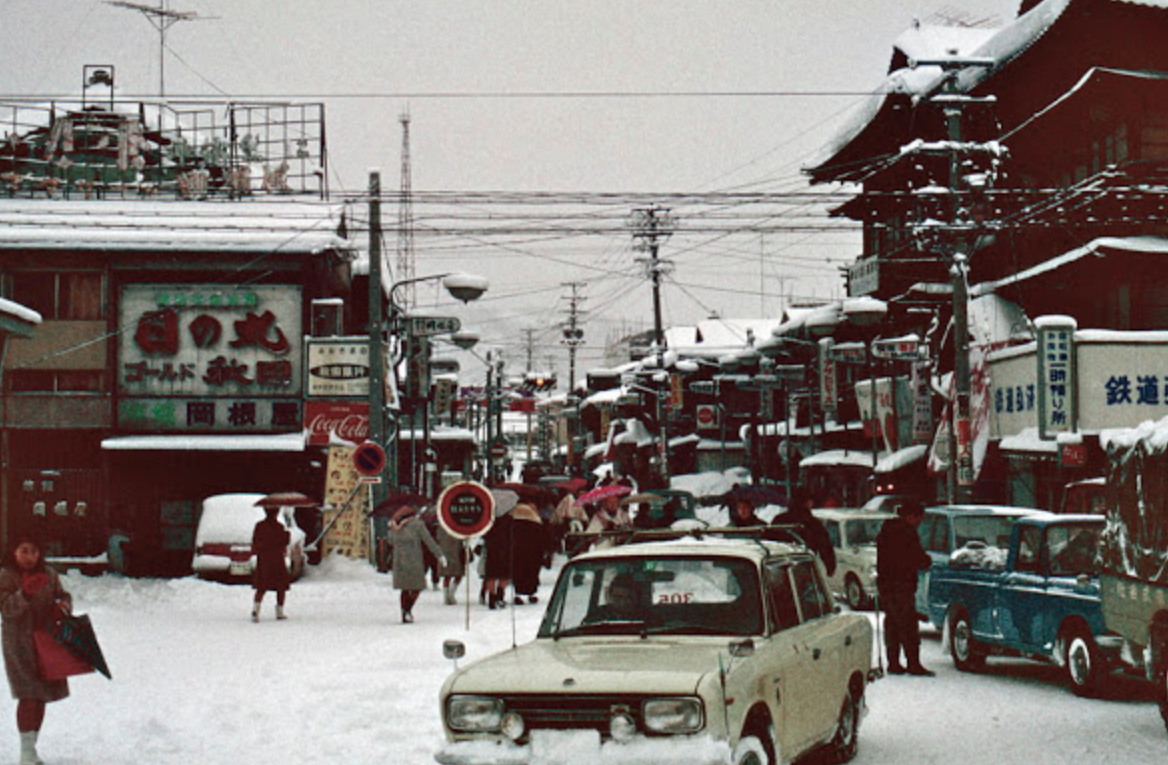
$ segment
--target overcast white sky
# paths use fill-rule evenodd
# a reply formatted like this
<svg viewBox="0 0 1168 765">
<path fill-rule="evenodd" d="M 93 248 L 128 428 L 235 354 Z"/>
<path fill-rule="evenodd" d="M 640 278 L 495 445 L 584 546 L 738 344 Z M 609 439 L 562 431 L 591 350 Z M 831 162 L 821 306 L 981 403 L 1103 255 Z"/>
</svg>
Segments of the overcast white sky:
<svg viewBox="0 0 1168 765">
<path fill-rule="evenodd" d="M 177 24 L 167 33 L 166 95 L 231 99 L 264 96 L 326 102 L 333 193 L 364 191 L 369 168 L 381 168 L 383 188 L 393 191 L 400 185 L 401 112 L 411 112 L 412 187 L 416 193 L 450 190 L 669 194 L 726 191 L 748 192 L 811 191 L 798 171 L 820 151 L 852 107 L 881 82 L 894 40 L 913 20 L 943 13 L 1010 20 L 1019 0 L 597 0 L 361 1 L 355 0 L 166 0 L 172 10 L 197 12 L 202 20 Z M 566 354 L 558 343 L 568 281 L 583 280 L 586 344 L 578 364 L 595 367 L 603 341 L 620 329 L 652 327 L 651 291 L 635 265 L 631 236 L 568 237 L 538 244 L 524 240 L 416 241 L 418 275 L 463 268 L 486 274 L 493 281 L 489 297 L 463 311 L 464 325 L 520 363 L 525 354 L 518 329 L 535 328 L 535 368 L 557 367 L 566 378 Z M 837 271 L 860 251 L 858 233 L 795 232 L 745 238 L 685 233 L 687 209 L 676 209 L 679 231 L 660 252 L 677 263 L 662 295 L 666 324 L 692 324 L 714 312 L 731 319 L 779 315 L 785 298 L 839 297 L 844 287 Z M 0 95 L 77 94 L 85 64 L 114 64 L 121 93 L 153 98 L 159 90 L 159 34 L 142 15 L 98 0 L 0 0 L 0 70 L 5 73 Z M 415 206 L 420 223 L 428 210 Z"/>
</svg>

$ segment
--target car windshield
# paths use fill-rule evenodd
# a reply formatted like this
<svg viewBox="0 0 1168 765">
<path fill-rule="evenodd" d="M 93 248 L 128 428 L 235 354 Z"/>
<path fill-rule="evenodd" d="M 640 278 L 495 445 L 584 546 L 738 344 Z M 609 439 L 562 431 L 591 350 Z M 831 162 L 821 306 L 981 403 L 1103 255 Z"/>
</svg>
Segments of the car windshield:
<svg viewBox="0 0 1168 765">
<path fill-rule="evenodd" d="M 710 558 L 654 558 L 596 559 L 569 564 L 561 576 L 539 633 L 540 637 L 562 637 L 603 634 L 752 635 L 762 633 L 762 615 L 756 567 L 746 560 Z"/>
<path fill-rule="evenodd" d="M 874 545 L 878 534 L 884 522 L 882 518 L 848 520 L 846 524 L 846 546 L 865 546 Z"/>
<path fill-rule="evenodd" d="M 957 515 L 953 517 L 954 540 L 954 549 L 959 549 L 973 542 L 1005 549 L 1009 546 L 1011 532 L 1016 516 L 1008 515 Z"/>
</svg>

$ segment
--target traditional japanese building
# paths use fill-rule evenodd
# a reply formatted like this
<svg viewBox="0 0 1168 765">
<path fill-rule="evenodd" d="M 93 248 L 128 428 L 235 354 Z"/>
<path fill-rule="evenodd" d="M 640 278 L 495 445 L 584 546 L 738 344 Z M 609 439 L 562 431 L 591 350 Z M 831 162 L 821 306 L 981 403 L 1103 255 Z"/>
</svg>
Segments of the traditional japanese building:
<svg viewBox="0 0 1168 765">
<path fill-rule="evenodd" d="M 863 223 L 864 250 L 849 272 L 849 294 L 871 294 L 889 302 L 889 317 L 879 331 L 885 336 L 948 324 L 953 302 L 951 270 L 956 252 L 967 256 L 969 293 L 975 298 L 989 296 L 1020 306 L 1030 320 L 1049 313 L 1073 317 L 1079 329 L 1144 330 L 1163 329 L 1168 321 L 1168 284 L 1159 265 L 1168 241 L 1165 173 L 1168 169 L 1168 109 L 1163 98 L 1168 80 L 1168 2 L 1158 0 L 1024 0 L 1017 18 L 1000 28 L 966 27 L 959 24 L 917 24 L 896 41 L 885 87 L 873 96 L 866 112 L 829 147 L 824 158 L 807 171 L 814 182 L 860 183 L 861 192 L 834 212 Z M 1025 386 L 1011 373 L 1009 398 L 985 362 L 995 350 L 1035 339 L 1033 327 L 1027 321 L 1004 332 L 989 334 L 970 328 L 980 347 L 973 353 L 974 440 L 982 443 L 975 497 L 1056 505 L 1061 485 L 1099 470 L 1098 429 L 1125 424 L 1130 417 L 1158 418 L 1168 411 L 1165 396 L 1148 397 L 1143 407 L 1095 411 L 1080 423 L 1085 451 L 1076 447 L 1073 461 L 1056 444 L 1055 429 L 1041 428 L 1042 438 L 1024 438 L 1024 428 L 1037 428 L 1040 397 L 1024 391 L 1043 387 L 1033 363 Z M 937 331 L 930 348 L 938 373 L 953 368 L 954 350 Z M 1109 370 L 1082 368 L 1083 373 L 1106 384 Z M 1030 425 L 1015 416 L 1018 404 L 1029 413 Z M 1067 419 L 1068 412 L 1049 412 L 1050 417 Z"/>
</svg>

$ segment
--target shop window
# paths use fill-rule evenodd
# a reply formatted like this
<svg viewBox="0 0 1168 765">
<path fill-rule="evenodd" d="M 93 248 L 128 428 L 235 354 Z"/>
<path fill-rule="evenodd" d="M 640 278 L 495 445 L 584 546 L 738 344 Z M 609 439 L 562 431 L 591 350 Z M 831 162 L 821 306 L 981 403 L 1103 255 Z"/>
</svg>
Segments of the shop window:
<svg viewBox="0 0 1168 765">
<path fill-rule="evenodd" d="M 13 393 L 51 393 L 66 392 L 70 393 L 85 392 L 99 393 L 104 391 L 104 372 L 100 370 L 58 370 L 15 369 L 6 371 L 9 391 Z"/>
<path fill-rule="evenodd" d="M 5 283 L 5 296 L 38 312 L 46 320 L 99 320 L 104 318 L 103 303 L 103 277 L 100 272 L 88 271 L 68 271 L 59 273 L 32 271 L 15 271 L 9 273 Z"/>
</svg>

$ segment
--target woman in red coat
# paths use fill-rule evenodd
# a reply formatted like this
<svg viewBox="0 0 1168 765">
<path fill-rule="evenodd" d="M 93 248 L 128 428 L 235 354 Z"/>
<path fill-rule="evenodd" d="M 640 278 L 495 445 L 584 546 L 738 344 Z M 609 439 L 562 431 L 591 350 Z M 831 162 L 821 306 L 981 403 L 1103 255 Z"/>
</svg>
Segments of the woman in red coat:
<svg viewBox="0 0 1168 765">
<path fill-rule="evenodd" d="M 16 543 L 0 569 L 0 615 L 2 619 L 2 641 L 4 661 L 12 696 L 18 700 L 16 715 L 22 750 L 21 763 L 40 763 L 36 750 L 36 744 L 44 717 L 46 703 L 62 699 L 70 694 L 67 680 L 47 680 L 42 677 L 38 665 L 33 635 L 34 629 L 46 629 L 61 613 L 71 613 L 72 598 L 64 589 L 56 572 L 45 566 L 41 544 L 25 536 L 17 536 Z"/>
<path fill-rule="evenodd" d="M 252 620 L 258 622 L 263 597 L 268 590 L 275 590 L 277 605 L 276 610 L 277 620 L 286 619 L 284 609 L 286 593 L 290 586 L 291 579 L 286 563 L 286 553 L 290 538 L 290 532 L 278 519 L 279 507 L 265 507 L 266 517 L 255 525 L 252 541 L 252 549 L 257 558 L 256 568 L 253 575 L 253 585 L 255 592 L 252 614 Z"/>
</svg>

